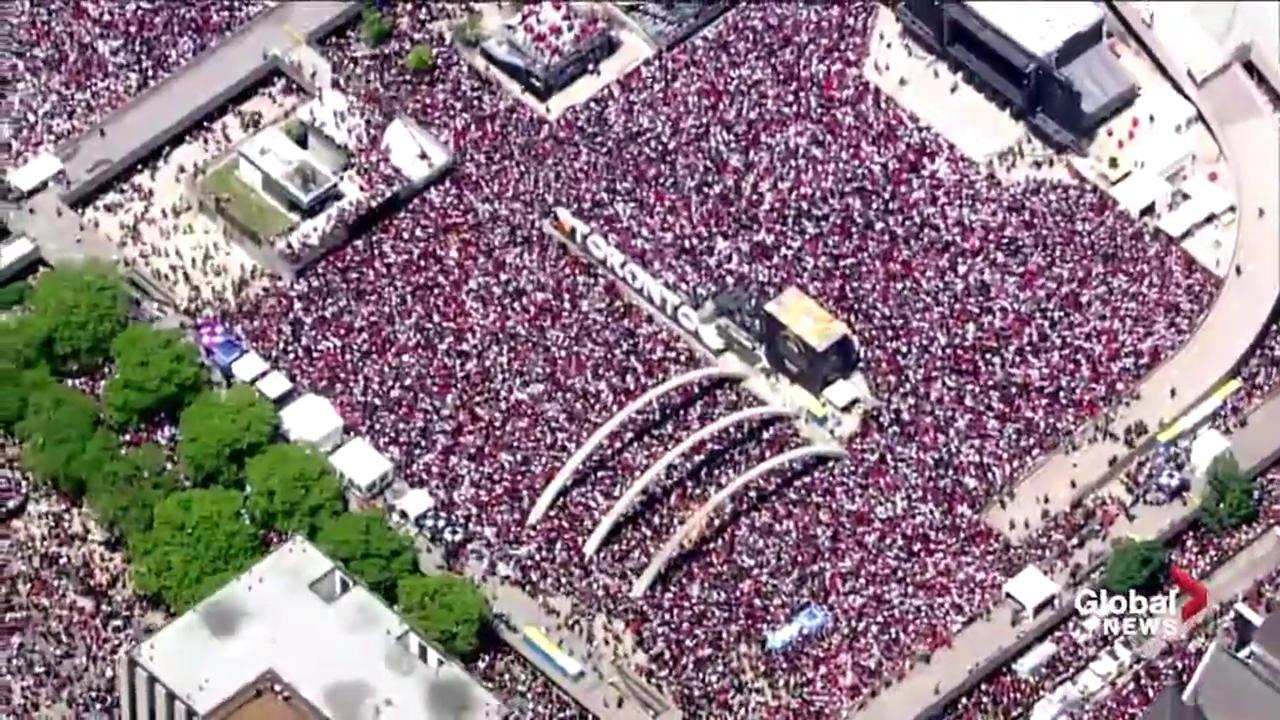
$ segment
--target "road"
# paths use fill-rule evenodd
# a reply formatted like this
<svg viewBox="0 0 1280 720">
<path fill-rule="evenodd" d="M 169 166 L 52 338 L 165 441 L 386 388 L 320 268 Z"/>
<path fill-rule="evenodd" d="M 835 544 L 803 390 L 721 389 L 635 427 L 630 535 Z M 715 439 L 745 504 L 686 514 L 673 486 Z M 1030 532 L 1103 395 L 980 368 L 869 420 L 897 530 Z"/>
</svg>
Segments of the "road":
<svg viewBox="0 0 1280 720">
<path fill-rule="evenodd" d="M 1140 400 L 1118 410 L 1112 427 L 1119 429 L 1141 418 L 1155 431 L 1185 412 L 1226 377 L 1263 328 L 1280 292 L 1280 133 L 1268 112 L 1266 100 L 1237 61 L 1197 89 L 1175 56 L 1165 51 L 1155 36 L 1137 18 L 1129 3 L 1113 4 L 1130 22 L 1200 111 L 1220 145 L 1231 171 L 1239 208 L 1235 260 L 1242 274 L 1229 273 L 1208 315 L 1184 347 L 1140 385 Z M 1091 493 L 1123 466 L 1110 467 L 1111 457 L 1132 458 L 1138 454 L 1119 443 L 1106 441 L 1087 445 L 1074 453 L 1058 452 L 1050 457 L 1018 485 L 1006 509 L 994 504 L 987 514 L 988 523 L 1017 542 L 1040 524 L 1043 504 L 1038 501 L 1047 494 L 1051 513 L 1066 509 L 1075 498 Z"/>
<path fill-rule="evenodd" d="M 103 186 L 123 169 L 114 166 L 142 147 L 149 152 L 182 133 L 200 117 L 191 117 L 192 110 L 242 84 L 246 77 L 265 73 L 270 50 L 285 50 L 297 44 L 300 38 L 312 39 L 359 13 L 360 3 L 325 0 L 309 2 L 284 2 L 264 11 L 219 44 L 193 59 L 162 82 L 145 91 L 81 136 L 59 147 L 56 154 L 63 160 L 68 183 L 64 198 L 73 205 Z"/>
</svg>

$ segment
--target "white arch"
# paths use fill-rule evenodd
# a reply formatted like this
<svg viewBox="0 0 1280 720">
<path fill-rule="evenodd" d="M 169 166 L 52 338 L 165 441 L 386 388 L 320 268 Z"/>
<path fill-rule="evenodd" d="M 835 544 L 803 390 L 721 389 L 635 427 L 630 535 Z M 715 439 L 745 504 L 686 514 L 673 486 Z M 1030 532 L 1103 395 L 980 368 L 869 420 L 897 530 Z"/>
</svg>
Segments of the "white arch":
<svg viewBox="0 0 1280 720">
<path fill-rule="evenodd" d="M 702 530 L 711 513 L 750 482 L 779 467 L 791 462 L 809 457 L 846 458 L 848 453 L 841 447 L 834 445 L 808 445 L 778 454 L 745 471 L 730 482 L 694 512 L 654 555 L 646 568 L 634 584 L 630 594 L 633 599 L 644 595 L 682 545 Z"/>
<path fill-rule="evenodd" d="M 796 415 L 793 410 L 779 406 L 757 406 L 740 411 L 714 421 L 703 427 L 672 448 L 651 466 L 629 486 L 624 494 L 613 506 L 596 527 L 584 546 L 584 554 L 589 557 L 596 552 L 616 523 L 655 478 L 660 476 L 670 464 L 699 443 L 726 428 L 744 421 Z"/>
<path fill-rule="evenodd" d="M 545 515 L 573 474 L 586 459 L 613 431 L 645 405 L 663 395 L 676 389 L 707 378 L 744 380 L 750 376 L 745 371 L 713 367 L 697 369 L 678 375 L 651 389 L 628 404 L 598 428 L 573 454 L 544 489 L 532 510 L 527 521 L 527 525 L 534 525 Z"/>
</svg>

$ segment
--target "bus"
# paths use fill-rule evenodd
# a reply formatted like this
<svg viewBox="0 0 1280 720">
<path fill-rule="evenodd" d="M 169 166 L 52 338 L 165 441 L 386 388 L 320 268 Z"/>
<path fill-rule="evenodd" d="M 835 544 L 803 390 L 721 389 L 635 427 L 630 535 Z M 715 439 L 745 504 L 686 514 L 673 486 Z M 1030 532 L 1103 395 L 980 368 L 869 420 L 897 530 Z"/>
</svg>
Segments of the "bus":
<svg viewBox="0 0 1280 720">
<path fill-rule="evenodd" d="M 526 646 L 537 655 L 544 659 L 570 680 L 577 680 L 583 676 L 585 670 L 581 663 L 566 653 L 539 628 L 531 625 L 525 627 L 522 632 L 522 638 Z"/>
</svg>

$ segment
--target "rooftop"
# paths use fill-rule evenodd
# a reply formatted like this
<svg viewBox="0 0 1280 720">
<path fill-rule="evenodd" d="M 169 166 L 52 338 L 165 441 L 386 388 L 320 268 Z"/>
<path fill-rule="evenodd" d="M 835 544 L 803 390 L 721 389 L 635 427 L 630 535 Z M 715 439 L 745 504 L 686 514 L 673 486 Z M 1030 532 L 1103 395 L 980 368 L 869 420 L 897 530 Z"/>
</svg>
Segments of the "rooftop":
<svg viewBox="0 0 1280 720">
<path fill-rule="evenodd" d="M 568 2 L 555 1 L 525 4 L 521 6 L 518 16 L 507 23 L 507 38 L 530 58 L 545 66 L 552 66 L 583 48 L 592 40 L 608 31 L 608 25 L 603 19 L 582 13 L 571 6 Z"/>
<path fill-rule="evenodd" d="M 772 315 L 814 349 L 820 351 L 824 350 L 843 337 L 850 335 L 850 330 L 846 323 L 835 318 L 812 298 L 796 287 L 790 287 L 767 304 L 765 310 Z"/>
<path fill-rule="evenodd" d="M 263 172 L 287 188 L 301 206 L 306 207 L 316 198 L 335 187 L 337 182 L 311 158 L 308 152 L 297 145 L 279 127 L 270 127 L 243 142 L 239 152 L 241 156 L 247 159 Z"/>
<path fill-rule="evenodd" d="M 976 14 L 992 26 L 998 29 L 1028 52 L 1038 57 L 1045 58 L 1057 51 L 1068 39 L 1103 19 L 1104 14 L 1100 4 L 1088 1 L 1072 0 L 1053 1 L 1035 0 L 1014 3 L 1001 0 L 966 0 L 966 5 Z"/>
<path fill-rule="evenodd" d="M 240 697 L 241 691 L 267 673 L 274 673 L 306 702 L 332 720 L 421 720 L 499 717 L 501 707 L 496 698 L 443 653 L 417 639 L 402 619 L 363 586 L 346 581 L 336 564 L 303 538 L 293 538 L 241 575 L 133 650 L 133 658 L 203 717 Z M 297 717 L 291 708 L 262 708 L 262 714 L 245 702 L 232 710 L 248 718 Z"/>
</svg>

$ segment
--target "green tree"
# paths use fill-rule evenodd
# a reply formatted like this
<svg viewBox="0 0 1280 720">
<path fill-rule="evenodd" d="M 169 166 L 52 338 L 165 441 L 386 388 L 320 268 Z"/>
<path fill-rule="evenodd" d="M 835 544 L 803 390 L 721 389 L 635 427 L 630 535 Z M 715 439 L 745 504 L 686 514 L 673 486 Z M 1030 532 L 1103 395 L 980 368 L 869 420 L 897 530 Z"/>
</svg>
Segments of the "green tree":
<svg viewBox="0 0 1280 720">
<path fill-rule="evenodd" d="M 327 459 L 314 449 L 292 444 L 277 444 L 271 446 L 248 462 L 246 472 L 249 490 L 246 506 L 251 521 L 263 529 L 274 529 L 287 533 L 299 533 L 312 538 L 321 525 L 344 511 L 345 505 L 339 481 Z"/>
<path fill-rule="evenodd" d="M 31 368 L 22 368 L 0 364 L 0 432 L 8 433 L 13 431 L 21 420 L 26 416 L 29 400 L 36 393 L 55 383 L 46 366 L 41 365 Z"/>
<path fill-rule="evenodd" d="M 478 649 L 482 632 L 489 622 L 490 608 L 487 599 L 479 588 L 468 578 L 448 573 L 428 575 L 414 574 L 401 577 L 397 585 L 397 604 L 401 613 L 414 628 L 456 657 L 467 658 Z"/>
<path fill-rule="evenodd" d="M 405 67 L 412 72 L 417 73 L 421 73 L 435 66 L 435 54 L 433 48 L 427 45 L 417 45 L 411 49 L 405 58 L 404 63 Z"/>
<path fill-rule="evenodd" d="M 0 287 L 0 310 L 6 310 L 23 305 L 26 301 L 29 295 L 31 288 L 30 284 L 25 281 L 16 281 Z"/>
<path fill-rule="evenodd" d="M 116 449 L 114 436 L 98 430 L 98 407 L 90 396 L 57 383 L 50 383 L 30 395 L 24 418 L 17 426 L 19 437 L 23 439 L 23 463 L 31 472 L 61 492 L 78 497 L 83 494 L 87 478 L 103 463 L 109 462 Z"/>
<path fill-rule="evenodd" d="M 159 446 L 148 444 L 130 450 L 87 479 L 86 500 L 100 521 L 114 532 L 123 537 L 132 545 L 152 528 L 154 508 L 166 497 L 179 489 L 174 474 L 166 470 L 164 452 Z"/>
<path fill-rule="evenodd" d="M 1225 531 L 1255 520 L 1258 515 L 1257 500 L 1253 481 L 1242 472 L 1234 455 L 1228 452 L 1214 458 L 1208 470 L 1208 482 L 1200 504 L 1200 515 L 1205 524 L 1217 531 Z"/>
<path fill-rule="evenodd" d="M 480 15 L 476 13 L 471 13 L 454 27 L 453 32 L 454 40 L 465 47 L 473 48 L 479 46 L 484 39 L 484 33 Z"/>
<path fill-rule="evenodd" d="M 244 464 L 271 442 L 277 429 L 278 417 L 273 407 L 248 385 L 236 385 L 225 392 L 209 391 L 204 393 L 182 412 L 179 423 L 180 437 L 178 450 L 186 472 L 193 483 L 199 486 L 220 485 L 227 487 L 240 487 Z"/>
<path fill-rule="evenodd" d="M 1121 594 L 1133 590 L 1141 594 L 1150 594 L 1158 590 L 1164 585 L 1168 562 L 1168 553 L 1158 541 L 1137 541 L 1131 538 L 1118 540 L 1106 565 L 1102 584 L 1108 591 Z"/>
<path fill-rule="evenodd" d="M 327 554 L 340 562 L 371 589 L 385 599 L 393 598 L 398 578 L 417 573 L 413 542 L 406 536 L 391 528 L 380 513 L 375 510 L 355 513 L 342 513 L 322 526 L 316 538 L 317 545 Z"/>
<path fill-rule="evenodd" d="M 154 329 L 148 325 L 134 323 L 122 332 L 112 344 L 112 355 L 115 361 L 114 375 L 104 389 L 104 403 L 107 416 L 114 424 L 133 425 L 157 414 L 180 411 L 197 395 L 204 383 L 204 369 L 194 345 L 186 340 L 176 331 Z"/>
<path fill-rule="evenodd" d="M 74 267 L 61 267 L 42 274 L 30 298 L 31 314 L 42 326 L 47 336 L 51 362 L 55 368 L 80 371 L 98 367 L 106 357 L 115 338 L 126 326 L 129 310 L 129 296 L 115 269 L 100 263 L 92 262 Z"/>
<path fill-rule="evenodd" d="M 363 13 L 361 30 L 364 41 L 369 47 L 376 47 L 381 45 L 389 39 L 394 30 L 394 24 L 380 11 L 372 7 L 367 7 Z"/>
<path fill-rule="evenodd" d="M 45 325 L 30 314 L 17 317 L 0 319 L 0 367 L 27 368 L 41 364 L 46 356 L 48 338 Z"/>
<path fill-rule="evenodd" d="M 138 538 L 131 548 L 134 556 L 133 573 L 135 585 L 141 592 L 158 597 L 175 613 L 182 612 L 197 603 L 253 564 L 261 556 L 261 545 L 257 531 L 241 518 L 241 492 L 225 489 L 189 489 L 171 494 L 155 506 L 152 528 Z"/>
</svg>

